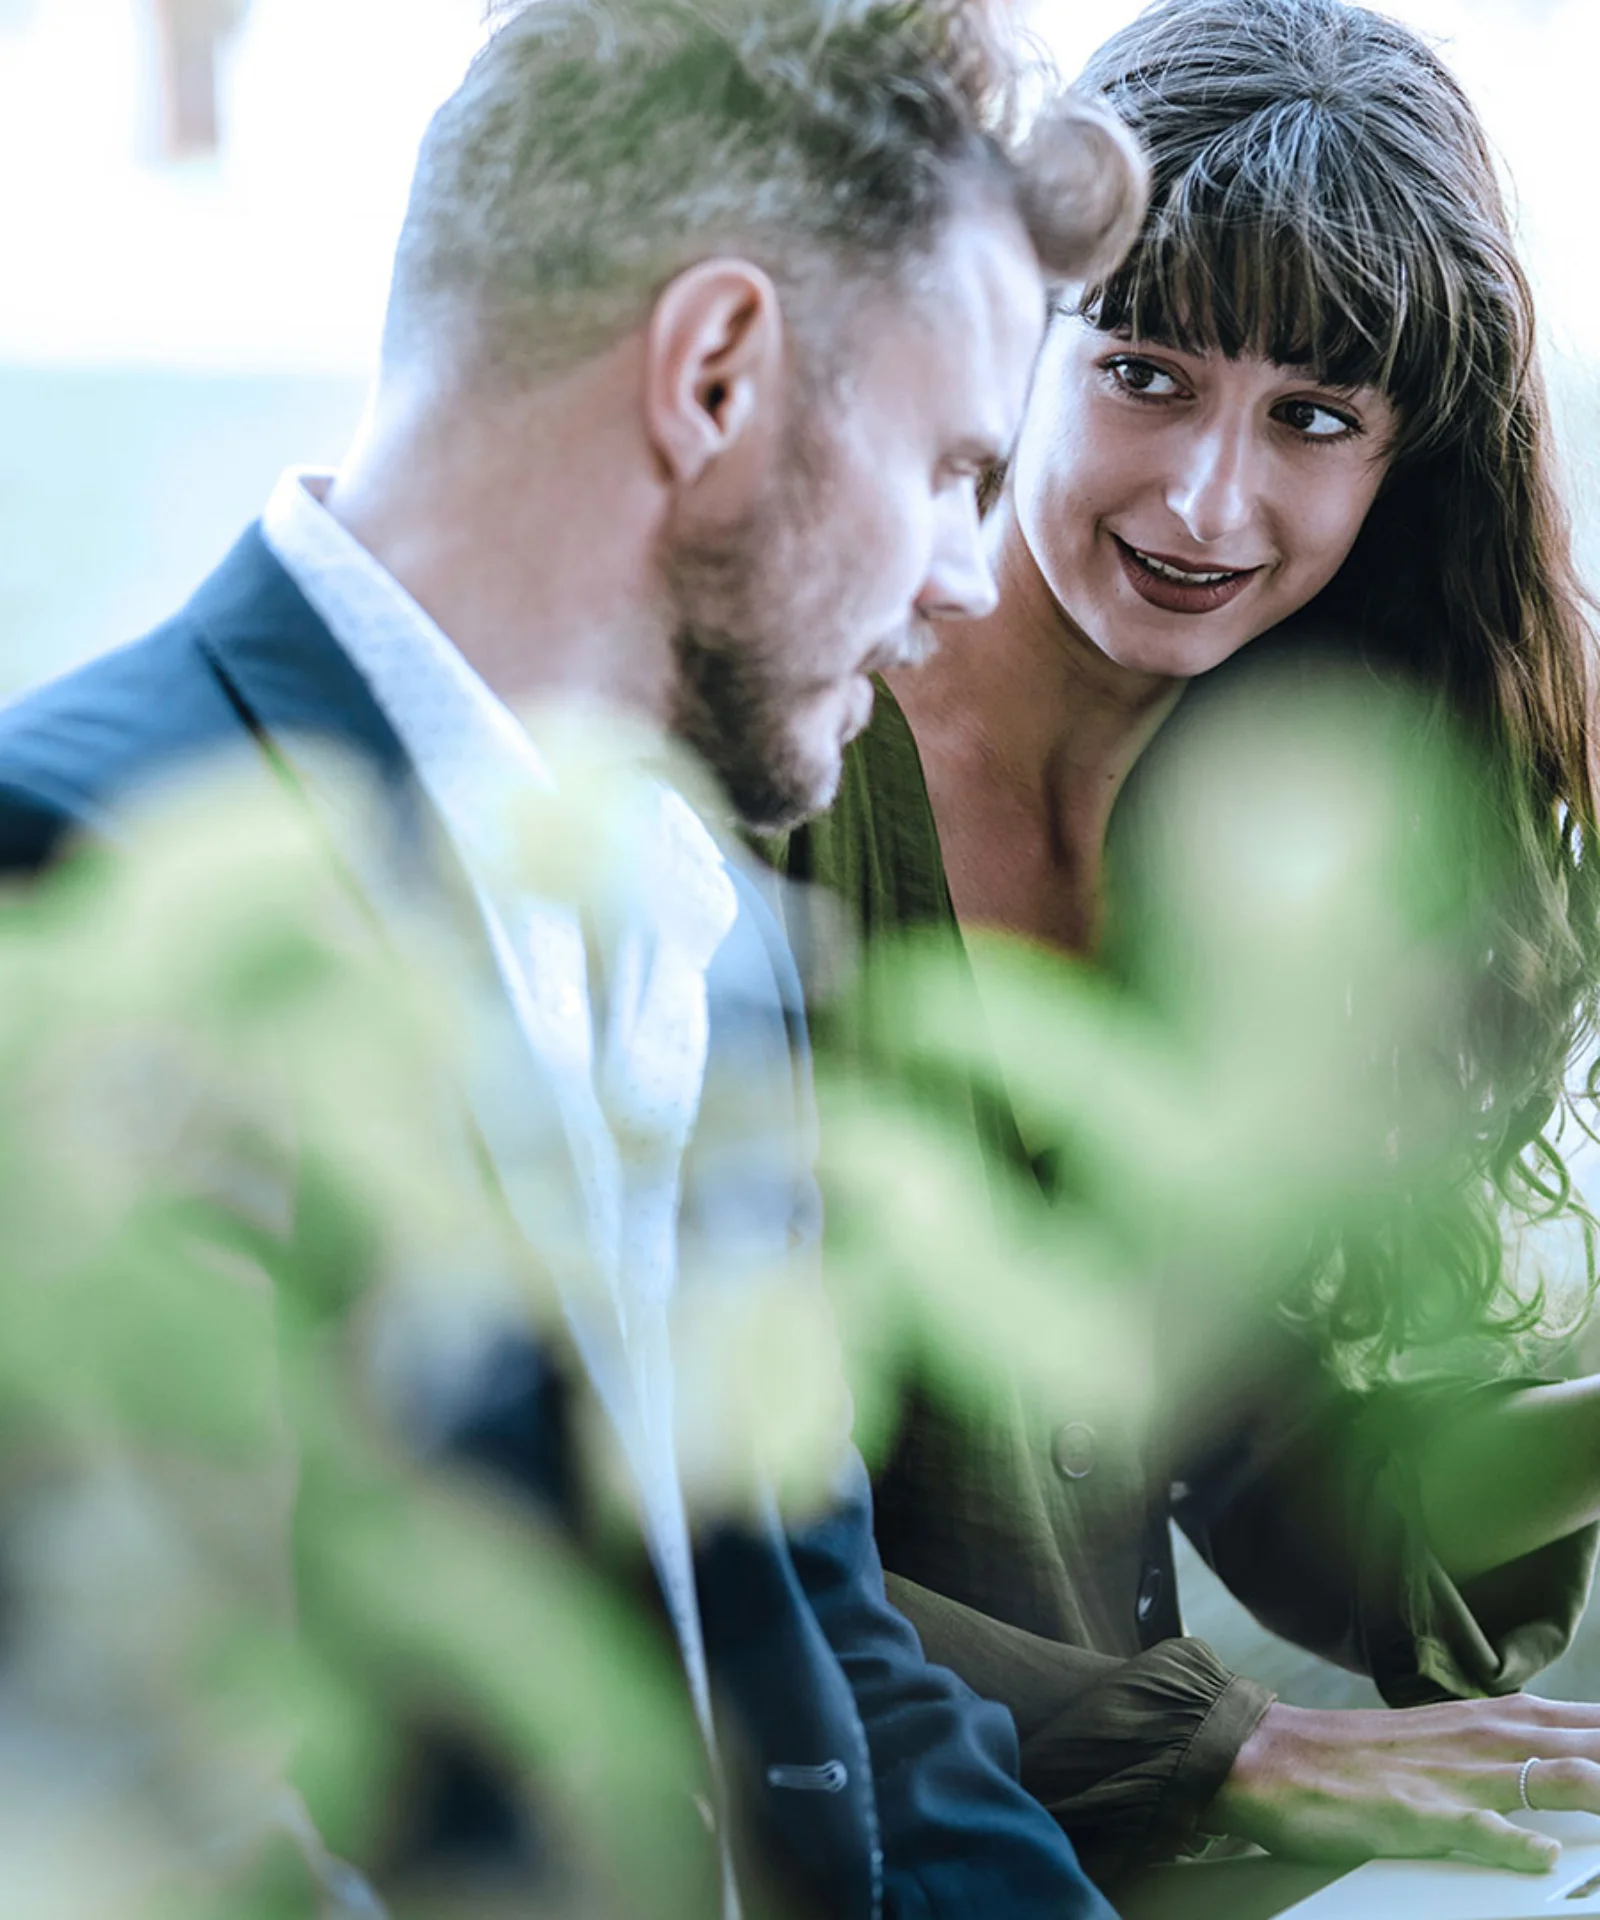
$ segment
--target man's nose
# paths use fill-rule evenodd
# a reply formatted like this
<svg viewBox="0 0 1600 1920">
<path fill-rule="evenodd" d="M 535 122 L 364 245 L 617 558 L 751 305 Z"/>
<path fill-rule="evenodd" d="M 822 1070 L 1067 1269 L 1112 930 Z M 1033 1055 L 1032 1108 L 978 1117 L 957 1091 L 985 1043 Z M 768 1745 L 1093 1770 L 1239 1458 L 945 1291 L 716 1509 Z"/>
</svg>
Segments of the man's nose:
<svg viewBox="0 0 1600 1920">
<path fill-rule="evenodd" d="M 1212 420 L 1198 426 L 1167 489 L 1167 503 L 1197 545 L 1213 546 L 1239 533 L 1251 524 L 1264 478 L 1255 439 L 1247 421 Z"/>
<path fill-rule="evenodd" d="M 985 546 L 974 493 L 971 488 L 962 488 L 954 495 L 948 507 L 941 513 L 939 530 L 924 585 L 916 600 L 917 611 L 926 618 L 978 619 L 992 612 L 999 601 L 998 588 Z"/>
</svg>

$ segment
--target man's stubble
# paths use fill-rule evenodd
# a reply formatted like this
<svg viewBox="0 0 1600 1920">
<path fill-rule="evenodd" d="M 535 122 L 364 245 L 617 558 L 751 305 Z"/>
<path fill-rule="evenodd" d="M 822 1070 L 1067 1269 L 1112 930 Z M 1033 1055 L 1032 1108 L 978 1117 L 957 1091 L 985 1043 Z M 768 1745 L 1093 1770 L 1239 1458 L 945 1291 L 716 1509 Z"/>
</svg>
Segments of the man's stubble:
<svg viewBox="0 0 1600 1920">
<path fill-rule="evenodd" d="M 809 744 L 797 723 L 798 705 L 827 691 L 814 663 L 848 653 L 839 643 L 839 605 L 854 574 L 841 543 L 849 538 L 847 519 L 840 514 L 830 541 L 828 505 L 837 464 L 823 431 L 794 417 L 770 483 L 737 520 L 710 534 L 680 537 L 670 544 L 664 567 L 676 617 L 673 731 L 716 774 L 740 820 L 756 830 L 782 831 L 828 806 L 838 785 L 841 750 Z"/>
</svg>

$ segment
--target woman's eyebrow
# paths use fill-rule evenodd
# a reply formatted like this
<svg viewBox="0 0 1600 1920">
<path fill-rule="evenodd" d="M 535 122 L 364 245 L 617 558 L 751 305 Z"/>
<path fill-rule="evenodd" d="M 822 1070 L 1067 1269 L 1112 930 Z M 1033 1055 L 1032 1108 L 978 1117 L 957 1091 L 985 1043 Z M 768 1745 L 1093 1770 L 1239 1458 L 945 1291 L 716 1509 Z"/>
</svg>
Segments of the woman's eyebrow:
<svg viewBox="0 0 1600 1920">
<path fill-rule="evenodd" d="M 1181 342 L 1170 329 L 1154 326 L 1136 330 L 1130 323 L 1111 330 L 1112 337 L 1124 342 L 1153 347 L 1172 352 L 1193 352 L 1197 350 Z"/>
<path fill-rule="evenodd" d="M 1354 399 L 1363 394 L 1377 393 L 1381 390 L 1368 378 L 1342 378 L 1306 359 L 1283 359 L 1273 358 L 1271 362 L 1275 370 L 1290 379 L 1321 387 L 1328 391 Z"/>
<path fill-rule="evenodd" d="M 1369 380 L 1342 380 L 1320 372 L 1313 368 L 1285 366 L 1281 370 L 1288 376 L 1305 384 L 1317 387 L 1330 394 L 1354 403 L 1380 397 L 1382 390 Z"/>
</svg>

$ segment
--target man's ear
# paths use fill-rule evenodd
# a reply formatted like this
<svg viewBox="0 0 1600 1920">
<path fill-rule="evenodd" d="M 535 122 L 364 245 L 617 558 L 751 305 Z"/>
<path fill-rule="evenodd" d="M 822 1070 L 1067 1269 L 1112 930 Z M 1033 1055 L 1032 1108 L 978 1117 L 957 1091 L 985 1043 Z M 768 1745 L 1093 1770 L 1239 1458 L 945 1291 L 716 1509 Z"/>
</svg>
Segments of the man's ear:
<svg viewBox="0 0 1600 1920">
<path fill-rule="evenodd" d="M 783 364 L 784 330 L 777 291 L 765 271 L 739 258 L 718 258 L 700 262 L 674 277 L 659 296 L 647 324 L 643 400 L 647 435 L 670 481 L 691 486 L 756 423 L 764 408 L 773 419 Z"/>
</svg>

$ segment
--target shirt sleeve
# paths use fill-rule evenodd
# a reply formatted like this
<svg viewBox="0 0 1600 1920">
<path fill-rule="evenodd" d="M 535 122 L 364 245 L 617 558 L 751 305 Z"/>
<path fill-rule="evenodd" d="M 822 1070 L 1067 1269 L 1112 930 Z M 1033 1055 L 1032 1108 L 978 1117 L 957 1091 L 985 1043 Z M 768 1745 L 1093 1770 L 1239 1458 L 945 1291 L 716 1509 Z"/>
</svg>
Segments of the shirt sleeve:
<svg viewBox="0 0 1600 1920">
<path fill-rule="evenodd" d="M 1427 1437 L 1443 1422 L 1459 1419 L 1475 1400 L 1516 1392 L 1532 1381 L 1418 1383 L 1359 1392 L 1305 1384 L 1292 1413 L 1267 1411 L 1195 1474 L 1174 1512 L 1196 1546 L 1240 1601 L 1270 1630 L 1340 1665 L 1371 1676 L 1388 1705 L 1401 1706 L 1514 1692 L 1559 1655 L 1573 1634 L 1586 1602 L 1596 1554 L 1597 1530 L 1591 1527 L 1467 1580 L 1454 1581 L 1431 1551 L 1421 1513 L 1417 1466 Z"/>
<path fill-rule="evenodd" d="M 1008 1706 L 1018 1731 L 1022 1783 L 1069 1833 L 1086 1866 L 1101 1882 L 1147 1860 L 1168 1858 L 1197 1843 L 1196 1824 L 1225 1780 L 1244 1741 L 1275 1698 L 1269 1690 L 1229 1671 L 1203 1642 L 1188 1638 L 1170 1639 L 1127 1659 L 1046 1639 L 891 1574 L 888 1595 L 916 1626 L 930 1659 L 955 1667 L 977 1691 Z"/>
</svg>

